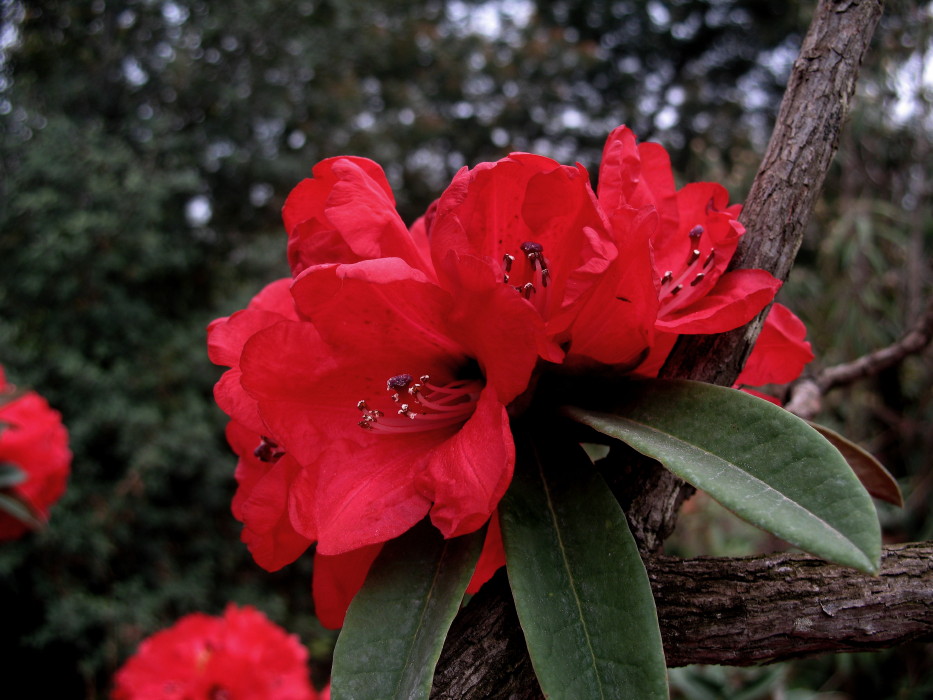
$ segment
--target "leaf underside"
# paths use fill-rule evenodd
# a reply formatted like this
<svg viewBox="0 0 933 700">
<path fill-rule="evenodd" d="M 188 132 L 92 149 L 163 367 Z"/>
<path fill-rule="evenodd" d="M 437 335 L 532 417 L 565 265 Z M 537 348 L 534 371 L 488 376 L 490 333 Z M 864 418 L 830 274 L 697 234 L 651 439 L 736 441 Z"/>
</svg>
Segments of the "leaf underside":
<svg viewBox="0 0 933 700">
<path fill-rule="evenodd" d="M 597 411 L 576 407 L 565 407 L 566 415 L 653 458 L 681 478 L 704 491 L 739 516 L 816 556 L 870 573 L 877 572 L 880 558 L 880 528 L 872 500 L 838 450 L 804 421 L 777 406 L 740 391 L 692 381 L 655 379 L 632 382 L 619 392 L 623 397 L 610 407 Z"/>
</svg>

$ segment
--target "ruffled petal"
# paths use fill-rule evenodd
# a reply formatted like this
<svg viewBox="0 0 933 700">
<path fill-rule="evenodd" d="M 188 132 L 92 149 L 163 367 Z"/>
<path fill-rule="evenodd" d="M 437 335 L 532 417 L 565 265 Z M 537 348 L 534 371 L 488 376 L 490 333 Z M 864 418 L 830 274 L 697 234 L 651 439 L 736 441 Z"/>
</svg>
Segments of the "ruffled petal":
<svg viewBox="0 0 933 700">
<path fill-rule="evenodd" d="M 259 565 L 270 571 L 275 571 L 297 559 L 308 548 L 312 540 L 301 535 L 291 526 L 287 505 L 288 495 L 295 477 L 302 468 L 287 454 L 273 462 L 264 462 L 255 457 L 253 451 L 260 443 L 260 436 L 231 421 L 226 431 L 228 440 L 235 451 L 240 457 L 235 474 L 238 485 L 232 504 L 233 515 L 245 525 L 241 538 Z"/>
<path fill-rule="evenodd" d="M 314 178 L 302 181 L 290 194 L 283 209 L 283 220 L 289 236 L 288 257 L 294 276 L 313 265 L 332 263 L 349 263 L 384 257 L 400 257 L 414 266 L 430 272 L 430 265 L 420 252 L 426 247 L 417 242 L 401 220 L 395 208 L 395 200 L 381 167 L 365 158 L 339 157 L 319 162 L 313 170 Z"/>
</svg>

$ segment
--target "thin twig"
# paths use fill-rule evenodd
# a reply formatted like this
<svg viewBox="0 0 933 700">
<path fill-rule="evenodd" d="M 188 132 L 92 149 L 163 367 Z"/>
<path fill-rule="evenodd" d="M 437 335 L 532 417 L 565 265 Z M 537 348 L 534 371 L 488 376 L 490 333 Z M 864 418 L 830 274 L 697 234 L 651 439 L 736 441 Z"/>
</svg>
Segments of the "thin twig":
<svg viewBox="0 0 933 700">
<path fill-rule="evenodd" d="M 810 419 L 821 410 L 822 398 L 833 388 L 850 384 L 856 381 L 876 374 L 903 361 L 906 357 L 923 351 L 933 340 L 933 297 L 928 302 L 924 312 L 910 330 L 895 343 L 849 362 L 825 368 L 812 377 L 805 378 L 792 385 L 785 408 L 800 417 Z"/>
</svg>

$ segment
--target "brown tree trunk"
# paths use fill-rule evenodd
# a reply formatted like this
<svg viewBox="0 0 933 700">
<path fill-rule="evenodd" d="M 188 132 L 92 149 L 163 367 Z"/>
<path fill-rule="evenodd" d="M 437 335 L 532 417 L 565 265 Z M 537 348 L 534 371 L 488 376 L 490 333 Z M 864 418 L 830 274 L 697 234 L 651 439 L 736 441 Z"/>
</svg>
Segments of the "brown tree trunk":
<svg viewBox="0 0 933 700">
<path fill-rule="evenodd" d="M 771 558 L 678 560 L 652 556 L 672 529 L 686 491 L 682 482 L 660 467 L 630 470 L 639 477 L 614 484 L 646 561 L 655 591 L 669 666 L 694 662 L 759 663 L 813 653 L 881 648 L 929 634 L 933 624 L 930 563 L 933 547 L 887 550 L 881 577 L 875 580 L 805 556 L 777 555 Z M 786 280 L 839 140 L 861 64 L 882 11 L 882 0 L 821 0 L 790 77 L 772 138 L 740 217 L 748 230 L 731 264 L 732 269 L 760 268 Z M 432 699 L 503 698 L 519 700 L 541 697 L 524 645 L 505 578 L 501 571 L 457 617 L 437 667 Z M 681 337 L 662 372 L 662 376 L 691 378 L 723 385 L 733 384 L 760 330 L 764 314 L 747 326 L 722 335 Z M 881 635 L 874 634 L 885 618 L 876 604 L 881 599 L 901 602 L 904 617 L 892 617 Z M 773 635 L 778 617 L 793 624 Z M 868 581 L 884 581 L 891 598 Z"/>
</svg>

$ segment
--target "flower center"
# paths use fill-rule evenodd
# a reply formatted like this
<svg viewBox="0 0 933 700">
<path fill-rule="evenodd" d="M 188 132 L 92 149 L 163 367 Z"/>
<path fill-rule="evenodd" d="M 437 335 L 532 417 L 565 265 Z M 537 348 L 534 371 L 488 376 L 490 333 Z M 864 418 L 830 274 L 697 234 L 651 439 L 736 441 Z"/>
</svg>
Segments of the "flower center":
<svg viewBox="0 0 933 700">
<path fill-rule="evenodd" d="M 431 383 L 429 375 L 421 375 L 416 383 L 411 374 L 400 374 L 387 379 L 386 391 L 390 392 L 392 401 L 399 406 L 394 415 L 388 415 L 383 411 L 369 406 L 365 400 L 358 401 L 357 407 L 363 415 L 358 424 L 363 429 L 384 433 L 411 433 L 459 425 L 466 421 L 474 411 L 483 387 L 482 380 L 457 380 L 441 385 Z"/>
<path fill-rule="evenodd" d="M 522 297 L 530 301 L 543 316 L 547 306 L 548 290 L 550 279 L 550 272 L 543 254 L 543 245 L 537 242 L 527 241 L 518 246 L 522 256 L 528 262 L 517 267 L 513 267 L 517 257 L 507 253 L 503 257 L 503 282 L 514 287 Z"/>
<path fill-rule="evenodd" d="M 690 250 L 680 270 L 667 270 L 661 278 L 661 290 L 659 296 L 660 305 L 659 316 L 666 315 L 686 306 L 708 291 L 708 285 L 702 285 L 716 259 L 716 250 L 710 246 L 708 253 L 704 256 L 702 252 L 701 242 L 704 232 L 704 226 L 698 225 L 689 230 Z"/>
</svg>

